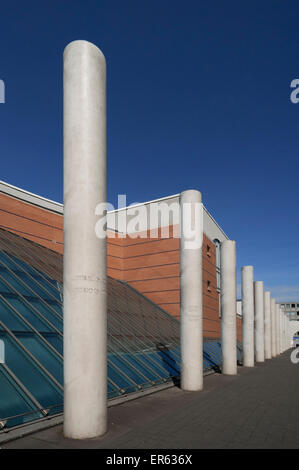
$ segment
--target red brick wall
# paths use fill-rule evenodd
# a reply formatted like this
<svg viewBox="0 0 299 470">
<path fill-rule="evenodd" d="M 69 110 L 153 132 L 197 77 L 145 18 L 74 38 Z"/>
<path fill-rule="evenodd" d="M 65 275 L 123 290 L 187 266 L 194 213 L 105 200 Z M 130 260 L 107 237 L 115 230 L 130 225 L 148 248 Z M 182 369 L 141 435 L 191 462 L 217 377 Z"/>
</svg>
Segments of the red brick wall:
<svg viewBox="0 0 299 470">
<path fill-rule="evenodd" d="M 217 290 L 216 269 L 216 247 L 212 241 L 204 234 L 203 241 L 202 255 L 203 261 L 203 324 L 204 336 L 211 338 L 215 338 L 220 337 L 221 332 L 220 329 L 219 304 L 219 295 Z M 209 286 L 207 285 L 209 280 Z"/>
<path fill-rule="evenodd" d="M 180 316 L 179 315 L 179 238 L 173 238 L 173 227 L 170 227 L 169 234 L 171 238 L 162 238 L 160 229 L 156 238 L 133 238 L 127 237 L 125 242 L 124 251 L 123 279 L 164 309 L 176 317 Z"/>
<path fill-rule="evenodd" d="M 63 217 L 60 215 L 24 202 L 12 197 L 0 193 L 0 226 L 21 236 L 60 253 L 63 251 Z"/>
</svg>

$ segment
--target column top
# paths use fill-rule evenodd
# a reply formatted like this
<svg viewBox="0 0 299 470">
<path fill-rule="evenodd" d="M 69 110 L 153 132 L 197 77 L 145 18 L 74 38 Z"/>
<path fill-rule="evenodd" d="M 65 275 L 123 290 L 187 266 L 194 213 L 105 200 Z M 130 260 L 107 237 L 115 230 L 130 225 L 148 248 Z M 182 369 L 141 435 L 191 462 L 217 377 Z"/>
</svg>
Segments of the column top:
<svg viewBox="0 0 299 470">
<path fill-rule="evenodd" d="M 191 190 L 186 190 L 181 192 L 180 195 L 180 201 L 184 200 L 184 202 L 188 202 L 192 203 L 193 202 L 197 202 L 201 203 L 202 199 L 202 195 L 201 192 L 195 189 L 189 189 Z"/>
<path fill-rule="evenodd" d="M 65 55 L 73 50 L 85 50 L 87 51 L 88 49 L 93 51 L 98 54 L 105 60 L 105 57 L 102 51 L 94 44 L 86 40 L 75 40 L 71 42 L 65 47 L 63 54 L 65 57 Z"/>
</svg>

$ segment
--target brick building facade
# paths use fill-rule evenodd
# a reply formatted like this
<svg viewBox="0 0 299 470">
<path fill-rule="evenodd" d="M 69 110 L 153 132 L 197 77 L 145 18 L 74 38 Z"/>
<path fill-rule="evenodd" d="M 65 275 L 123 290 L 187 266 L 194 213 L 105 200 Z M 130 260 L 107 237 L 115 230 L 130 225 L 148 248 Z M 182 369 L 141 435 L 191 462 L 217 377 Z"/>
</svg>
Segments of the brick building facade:
<svg viewBox="0 0 299 470">
<path fill-rule="evenodd" d="M 107 253 L 107 274 L 112 278 L 124 280 L 170 314 L 179 320 L 180 304 L 179 277 L 180 273 L 179 260 L 180 256 L 179 239 L 173 235 L 178 231 L 179 221 L 174 214 L 169 229 L 169 237 L 165 238 L 161 232 L 163 225 L 159 219 L 154 238 L 148 233 L 143 233 L 143 237 L 134 237 L 130 234 L 123 237 L 115 220 L 115 216 L 119 211 L 108 212 L 108 224 Z M 4 183 L 0 181 L 0 226 L 5 229 L 57 252 L 63 253 L 63 206 L 57 203 Z M 227 237 L 223 231 L 204 207 L 203 222 L 204 235 L 202 252 L 203 258 L 203 321 L 204 337 L 209 338 L 220 338 L 220 313 L 219 302 L 220 282 L 219 249 L 220 245 Z M 178 201 L 179 195 L 169 197 L 141 204 L 148 215 L 151 204 L 171 204 Z M 237 323 L 238 339 L 241 340 L 242 331 L 241 318 L 237 315 Z M 126 214 L 127 221 L 131 218 Z M 122 211 L 128 211 L 125 207 Z"/>
</svg>

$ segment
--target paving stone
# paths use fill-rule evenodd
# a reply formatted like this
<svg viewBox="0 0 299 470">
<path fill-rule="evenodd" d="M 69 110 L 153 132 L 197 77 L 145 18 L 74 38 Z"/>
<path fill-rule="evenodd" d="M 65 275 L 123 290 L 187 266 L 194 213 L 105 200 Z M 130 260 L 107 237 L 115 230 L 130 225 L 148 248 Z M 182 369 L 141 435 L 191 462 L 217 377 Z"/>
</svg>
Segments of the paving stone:
<svg viewBox="0 0 299 470">
<path fill-rule="evenodd" d="M 59 448 L 156 449 L 181 449 L 245 448 L 249 449 L 260 448 L 299 448 L 299 372 L 290 361 L 290 353 L 287 352 L 278 357 L 267 361 L 253 368 L 238 367 L 238 376 L 223 376 L 217 373 L 204 378 L 204 392 L 184 392 L 176 387 L 117 406 L 109 408 L 109 432 L 101 438 L 82 441 L 64 439 L 62 425 L 4 444 L 2 448 Z"/>
</svg>

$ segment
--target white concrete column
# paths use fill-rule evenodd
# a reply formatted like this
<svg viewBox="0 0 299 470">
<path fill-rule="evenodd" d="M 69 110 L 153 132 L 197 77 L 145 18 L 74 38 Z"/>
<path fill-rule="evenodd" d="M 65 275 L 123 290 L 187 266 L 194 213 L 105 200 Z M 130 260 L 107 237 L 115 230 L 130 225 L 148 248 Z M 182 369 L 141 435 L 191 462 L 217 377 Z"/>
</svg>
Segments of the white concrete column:
<svg viewBox="0 0 299 470">
<path fill-rule="evenodd" d="M 237 374 L 237 350 L 236 352 L 237 335 L 236 312 L 237 312 L 236 297 L 236 245 L 235 241 L 229 240 L 225 240 L 221 245 L 221 325 L 222 347 L 222 374 L 235 375 Z"/>
<path fill-rule="evenodd" d="M 95 211 L 97 204 L 106 202 L 106 65 L 104 55 L 96 46 L 86 41 L 73 41 L 64 50 L 64 275 L 63 279 L 64 303 L 64 433 L 66 437 L 79 439 L 92 438 L 104 434 L 107 429 L 107 300 L 106 277 L 106 234 L 105 230 L 102 238 L 97 238 L 95 232 L 96 218 Z"/>
<path fill-rule="evenodd" d="M 255 311 L 255 348 L 256 362 L 264 362 L 265 358 L 264 333 L 264 286 L 263 281 L 257 281 L 254 283 Z"/>
<path fill-rule="evenodd" d="M 264 291 L 264 337 L 265 355 L 265 359 L 271 359 L 272 356 L 271 351 L 271 318 L 270 291 L 266 291 L 265 293 Z"/>
<path fill-rule="evenodd" d="M 284 313 L 284 336 L 285 352 L 288 348 L 287 347 L 287 318 L 285 312 Z"/>
<path fill-rule="evenodd" d="M 283 318 L 283 314 L 281 309 L 279 305 L 280 324 L 280 349 L 282 354 L 284 350 L 283 339 L 284 333 Z"/>
<path fill-rule="evenodd" d="M 271 353 L 272 357 L 275 357 L 277 355 L 276 344 L 276 306 L 275 299 L 271 298 Z"/>
<path fill-rule="evenodd" d="M 285 352 L 288 348 L 287 343 L 287 318 L 285 312 L 284 313 L 284 317 L 285 333 Z"/>
<path fill-rule="evenodd" d="M 284 332 L 285 348 L 285 352 L 288 348 L 288 320 L 286 315 L 284 312 Z"/>
<path fill-rule="evenodd" d="M 282 325 L 282 352 L 286 351 L 285 350 L 285 317 L 284 312 L 281 308 L 280 311 L 281 311 Z"/>
<path fill-rule="evenodd" d="M 282 332 L 281 337 L 282 335 L 282 352 L 286 351 L 285 350 L 285 335 L 284 318 L 284 314 L 282 309 L 280 309 L 281 318 Z"/>
<path fill-rule="evenodd" d="M 279 310 L 279 306 L 280 305 L 276 304 L 276 341 L 277 355 L 279 355 L 281 351 L 280 350 L 280 321 Z"/>
<path fill-rule="evenodd" d="M 180 317 L 181 339 L 181 389 L 189 391 L 197 391 L 203 389 L 203 345 L 202 290 L 202 216 L 201 193 L 196 190 L 189 190 L 181 193 L 180 198 L 181 231 L 180 244 Z M 195 230 L 194 237 L 201 241 L 200 243 L 191 243 L 190 232 L 190 216 L 191 214 L 192 224 Z"/>
<path fill-rule="evenodd" d="M 253 266 L 243 266 L 241 271 L 242 275 L 242 332 L 243 354 L 243 366 L 248 367 L 254 367 L 254 301 L 253 278 Z"/>
</svg>

